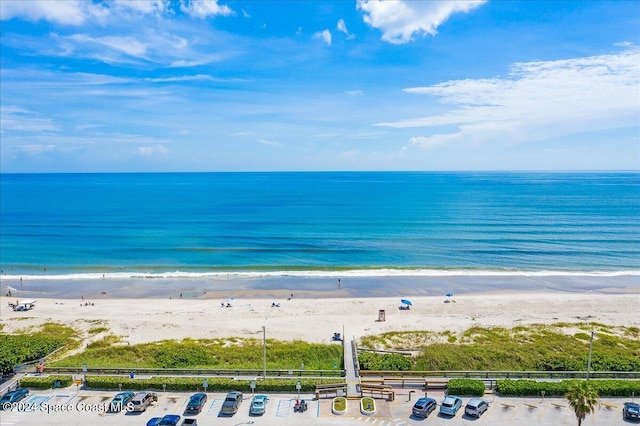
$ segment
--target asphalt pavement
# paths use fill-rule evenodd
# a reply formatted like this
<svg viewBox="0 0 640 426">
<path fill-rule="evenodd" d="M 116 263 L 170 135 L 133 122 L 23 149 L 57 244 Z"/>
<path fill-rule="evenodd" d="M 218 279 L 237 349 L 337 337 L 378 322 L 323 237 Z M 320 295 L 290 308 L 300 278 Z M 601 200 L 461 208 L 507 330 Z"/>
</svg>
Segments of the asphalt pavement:
<svg viewBox="0 0 640 426">
<path fill-rule="evenodd" d="M 249 416 L 251 393 L 246 393 L 238 413 L 229 417 L 220 415 L 220 408 L 227 392 L 209 392 L 207 402 L 202 412 L 195 416 L 198 425 L 271 425 L 275 426 L 298 425 L 366 425 L 389 426 L 428 425 L 547 425 L 551 426 L 576 425 L 577 421 L 573 412 L 563 398 L 506 398 L 490 395 L 486 398 L 490 404 L 488 411 L 478 419 L 464 415 L 464 404 L 470 399 L 463 397 L 463 408 L 453 417 L 440 415 L 437 408 L 427 419 L 414 418 L 411 414 L 411 409 L 417 398 L 424 395 L 424 391 L 404 389 L 397 389 L 394 401 L 376 400 L 376 412 L 372 415 L 363 415 L 359 409 L 359 399 L 348 400 L 347 414 L 338 415 L 331 412 L 331 398 L 314 400 L 312 394 L 301 394 L 308 403 L 308 410 L 302 414 L 293 411 L 297 394 L 269 394 L 266 412 L 263 416 Z M 42 391 L 32 391 L 21 403 L 5 411 L 0 411 L 0 426 L 83 425 L 144 426 L 150 418 L 172 414 L 178 414 L 184 418 L 184 412 L 190 393 L 160 392 L 158 400 L 142 413 L 132 413 L 125 410 L 118 413 L 107 413 L 106 408 L 116 392 L 78 390 L 73 386 L 68 388 Z M 612 398 L 600 400 L 595 412 L 588 416 L 582 424 L 586 426 L 601 425 L 631 424 L 622 419 L 622 403 L 631 399 Z M 434 398 L 440 404 L 444 398 L 444 392 L 429 392 L 428 396 Z"/>
</svg>

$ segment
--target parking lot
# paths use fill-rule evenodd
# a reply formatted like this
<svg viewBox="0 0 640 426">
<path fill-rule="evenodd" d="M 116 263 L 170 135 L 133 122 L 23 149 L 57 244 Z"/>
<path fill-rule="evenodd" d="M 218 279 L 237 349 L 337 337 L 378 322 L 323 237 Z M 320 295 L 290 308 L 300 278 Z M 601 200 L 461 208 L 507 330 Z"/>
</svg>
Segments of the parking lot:
<svg viewBox="0 0 640 426">
<path fill-rule="evenodd" d="M 425 395 L 419 391 L 410 393 L 405 389 L 399 390 L 394 401 L 376 400 L 376 414 L 369 416 L 360 414 L 358 400 L 349 400 L 348 411 L 345 415 L 336 415 L 331 412 L 331 399 L 312 400 L 311 394 L 301 395 L 308 403 L 308 410 L 303 413 L 294 413 L 295 394 L 270 394 L 266 413 L 259 417 L 249 416 L 249 409 L 251 394 L 247 393 L 238 413 L 230 417 L 220 416 L 219 412 L 226 393 L 208 392 L 209 398 L 202 412 L 196 416 L 199 425 L 241 425 L 245 424 L 266 425 L 367 425 L 390 426 L 417 425 L 547 425 L 552 426 L 577 424 L 575 415 L 564 399 L 558 398 L 501 398 L 490 395 L 486 398 L 490 404 L 488 411 L 478 420 L 464 415 L 464 404 L 469 398 L 463 398 L 463 408 L 453 417 L 440 416 L 437 409 L 426 419 L 411 418 L 411 408 L 418 397 Z M 190 393 L 159 393 L 158 401 L 153 404 L 143 413 L 131 413 L 124 411 L 117 413 L 106 413 L 105 409 L 116 392 L 78 390 L 74 387 L 44 391 L 33 391 L 14 410 L 0 412 L 0 426 L 21 425 L 105 425 L 124 426 L 145 425 L 149 419 L 170 414 L 183 415 Z M 602 399 L 595 412 L 586 418 L 582 425 L 605 425 L 626 424 L 621 415 L 622 403 L 630 399 L 614 399 Z M 429 396 L 436 399 L 439 405 L 445 395 L 441 392 L 430 392 Z"/>
</svg>

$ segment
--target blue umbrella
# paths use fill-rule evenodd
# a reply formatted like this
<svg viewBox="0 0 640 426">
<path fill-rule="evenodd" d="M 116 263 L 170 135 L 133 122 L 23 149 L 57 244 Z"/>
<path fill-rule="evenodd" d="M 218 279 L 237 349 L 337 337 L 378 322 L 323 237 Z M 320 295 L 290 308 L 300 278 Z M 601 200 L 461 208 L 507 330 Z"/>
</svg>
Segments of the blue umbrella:
<svg viewBox="0 0 640 426">
<path fill-rule="evenodd" d="M 453 295 L 453 293 L 447 293 L 446 296 L 448 297 L 452 297 Z"/>
<path fill-rule="evenodd" d="M 405 304 L 406 305 L 412 306 L 412 302 L 409 300 L 405 299 L 401 299 L 401 303 Z"/>
</svg>

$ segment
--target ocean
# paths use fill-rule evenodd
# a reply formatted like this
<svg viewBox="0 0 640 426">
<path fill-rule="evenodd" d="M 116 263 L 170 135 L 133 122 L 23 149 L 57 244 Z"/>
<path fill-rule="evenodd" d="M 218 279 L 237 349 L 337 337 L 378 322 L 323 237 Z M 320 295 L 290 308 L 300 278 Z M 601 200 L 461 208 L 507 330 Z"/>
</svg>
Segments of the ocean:
<svg viewBox="0 0 640 426">
<path fill-rule="evenodd" d="M 576 274 L 637 275 L 640 270 L 640 173 L 633 173 L 313 172 L 253 173 L 40 174 L 0 174 L 0 265 L 3 279 L 49 279 L 162 278 L 236 276 L 304 276 L 308 277 L 481 275 L 486 274 L 572 275 Z"/>
</svg>

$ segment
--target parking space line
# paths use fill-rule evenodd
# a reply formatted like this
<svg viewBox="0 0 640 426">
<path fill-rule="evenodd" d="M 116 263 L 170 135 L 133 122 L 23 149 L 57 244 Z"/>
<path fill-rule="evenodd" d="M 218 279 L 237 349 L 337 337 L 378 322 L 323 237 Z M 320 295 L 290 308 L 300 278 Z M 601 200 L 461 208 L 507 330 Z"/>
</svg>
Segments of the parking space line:
<svg viewBox="0 0 640 426">
<path fill-rule="evenodd" d="M 544 404 L 546 405 L 543 405 L 542 409 L 539 416 L 537 417 L 540 419 L 542 419 L 543 415 L 544 415 L 548 408 L 548 405 Z"/>
<path fill-rule="evenodd" d="M 213 399 L 213 401 L 212 401 L 209 409 L 206 413 L 206 415 L 217 415 L 219 412 L 221 408 L 222 404 L 223 401 L 219 399 Z"/>
<path fill-rule="evenodd" d="M 279 417 L 288 417 L 289 415 L 290 410 L 292 402 L 292 400 L 288 399 L 290 400 L 280 400 L 277 407 L 276 412 L 276 416 Z"/>
<path fill-rule="evenodd" d="M 518 407 L 513 406 L 511 406 L 515 408 L 513 408 L 513 412 L 512 414 L 509 418 L 509 419 L 511 422 L 518 411 Z"/>
<path fill-rule="evenodd" d="M 40 408 L 41 405 L 51 399 L 52 397 L 51 395 L 43 396 L 39 396 L 35 395 L 31 397 L 27 400 L 27 401 L 29 405 L 33 405 L 35 408 L 27 410 L 25 411 L 35 411 Z"/>
</svg>

